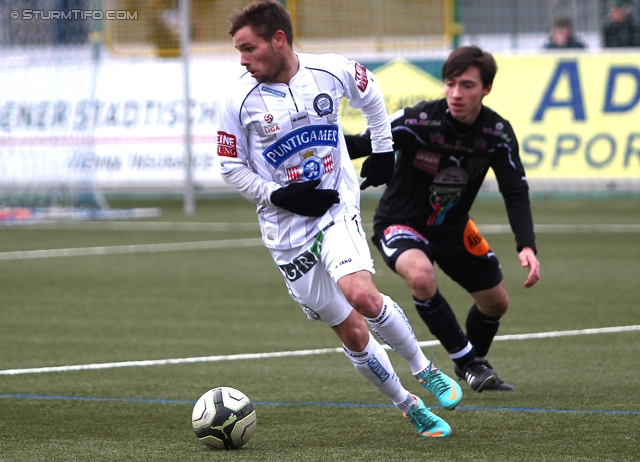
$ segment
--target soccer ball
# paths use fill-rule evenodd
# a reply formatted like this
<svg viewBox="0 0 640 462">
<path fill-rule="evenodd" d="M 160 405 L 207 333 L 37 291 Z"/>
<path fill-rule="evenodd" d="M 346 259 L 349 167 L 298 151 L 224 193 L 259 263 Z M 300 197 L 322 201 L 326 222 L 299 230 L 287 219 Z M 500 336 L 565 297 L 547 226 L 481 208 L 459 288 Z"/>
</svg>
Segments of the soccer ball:
<svg viewBox="0 0 640 462">
<path fill-rule="evenodd" d="M 256 412 L 253 405 L 247 396 L 239 390 L 229 387 L 217 387 L 207 391 L 197 400 L 192 412 L 192 424 L 195 434 L 202 443 L 212 449 L 238 449 L 248 442 L 254 434 L 256 427 Z"/>
</svg>

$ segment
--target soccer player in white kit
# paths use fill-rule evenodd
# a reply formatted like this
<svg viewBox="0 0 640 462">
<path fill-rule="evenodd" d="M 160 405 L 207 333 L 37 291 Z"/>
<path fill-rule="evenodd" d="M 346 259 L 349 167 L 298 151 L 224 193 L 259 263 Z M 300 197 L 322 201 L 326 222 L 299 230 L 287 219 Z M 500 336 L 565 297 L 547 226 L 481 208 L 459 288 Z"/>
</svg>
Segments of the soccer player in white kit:
<svg viewBox="0 0 640 462">
<path fill-rule="evenodd" d="M 458 384 L 433 365 L 424 355 L 404 313 L 391 298 L 379 292 L 372 280 L 373 262 L 361 223 L 359 204 L 361 189 L 386 183 L 393 171 L 394 158 L 390 125 L 383 97 L 372 73 L 356 62 L 335 54 L 314 55 L 294 52 L 291 17 L 280 3 L 270 0 L 258 0 L 231 14 L 229 31 L 246 72 L 220 103 L 217 148 L 223 179 L 256 205 L 263 241 L 281 271 L 292 298 L 299 303 L 310 320 L 322 320 L 333 329 L 341 340 L 346 355 L 358 372 L 391 400 L 423 437 L 446 437 L 452 432 L 450 426 L 427 408 L 422 400 L 404 388 L 394 370 L 386 352 L 370 333 L 368 326 L 399 355 L 404 358 L 423 387 L 432 392 L 443 409 L 453 409 L 462 399 L 462 391 Z M 344 96 L 352 107 L 362 109 L 371 135 L 373 151 L 366 180 L 360 185 L 347 152 L 338 117 L 339 100 Z"/>
</svg>

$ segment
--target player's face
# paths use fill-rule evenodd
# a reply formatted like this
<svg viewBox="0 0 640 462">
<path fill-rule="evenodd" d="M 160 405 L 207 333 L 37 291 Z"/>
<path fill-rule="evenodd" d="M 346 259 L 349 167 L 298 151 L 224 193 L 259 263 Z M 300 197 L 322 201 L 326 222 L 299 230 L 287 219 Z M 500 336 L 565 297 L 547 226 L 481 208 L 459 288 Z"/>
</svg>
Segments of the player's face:
<svg viewBox="0 0 640 462">
<path fill-rule="evenodd" d="M 240 64 L 245 67 L 252 77 L 261 83 L 278 83 L 285 71 L 286 67 L 286 61 L 284 56 L 276 45 L 276 38 L 267 41 L 255 34 L 250 26 L 245 26 L 237 31 L 233 38 L 233 43 L 235 47 L 240 53 Z"/>
<path fill-rule="evenodd" d="M 458 76 L 445 79 L 444 86 L 444 90 L 447 103 L 452 116 L 457 120 L 463 123 L 472 124 L 478 116 L 482 106 L 482 99 L 491 91 L 491 85 L 484 87 L 481 80 L 479 69 L 475 67 L 469 67 L 464 73 Z"/>
</svg>

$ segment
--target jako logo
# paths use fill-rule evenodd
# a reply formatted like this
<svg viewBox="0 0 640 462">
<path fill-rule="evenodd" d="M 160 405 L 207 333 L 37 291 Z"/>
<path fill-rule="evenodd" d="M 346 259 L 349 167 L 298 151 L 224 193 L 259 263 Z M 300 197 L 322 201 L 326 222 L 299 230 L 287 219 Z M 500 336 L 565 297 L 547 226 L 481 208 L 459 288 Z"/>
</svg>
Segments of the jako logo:
<svg viewBox="0 0 640 462">
<path fill-rule="evenodd" d="M 352 261 L 352 259 L 350 258 L 345 260 L 344 260 L 339 263 L 336 267 L 336 268 L 348 263 L 351 263 Z"/>
</svg>

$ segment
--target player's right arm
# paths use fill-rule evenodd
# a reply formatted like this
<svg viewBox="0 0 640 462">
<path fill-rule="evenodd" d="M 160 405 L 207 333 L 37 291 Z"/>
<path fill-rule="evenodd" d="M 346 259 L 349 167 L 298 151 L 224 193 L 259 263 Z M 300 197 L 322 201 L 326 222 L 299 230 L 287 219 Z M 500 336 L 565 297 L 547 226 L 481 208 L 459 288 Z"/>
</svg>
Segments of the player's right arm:
<svg viewBox="0 0 640 462">
<path fill-rule="evenodd" d="M 221 105 L 219 110 L 217 140 L 217 154 L 219 158 L 221 175 L 226 182 L 252 203 L 265 206 L 273 206 L 270 198 L 273 192 L 282 187 L 277 183 L 266 179 L 249 166 L 254 165 L 260 160 L 251 158 L 255 154 L 250 151 L 249 132 L 247 128 L 241 125 L 239 117 L 239 110 L 235 106 L 230 96 Z"/>
</svg>

